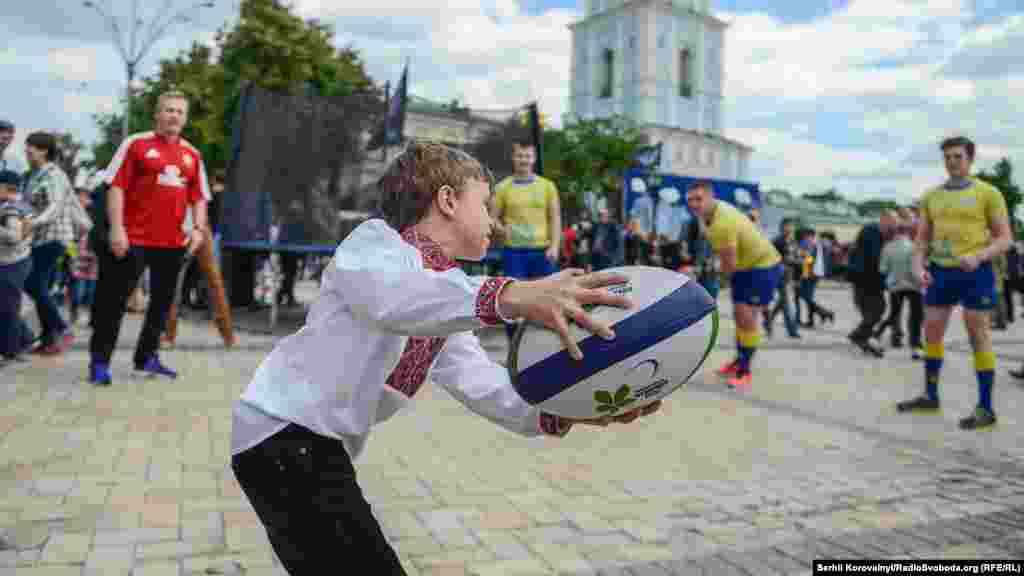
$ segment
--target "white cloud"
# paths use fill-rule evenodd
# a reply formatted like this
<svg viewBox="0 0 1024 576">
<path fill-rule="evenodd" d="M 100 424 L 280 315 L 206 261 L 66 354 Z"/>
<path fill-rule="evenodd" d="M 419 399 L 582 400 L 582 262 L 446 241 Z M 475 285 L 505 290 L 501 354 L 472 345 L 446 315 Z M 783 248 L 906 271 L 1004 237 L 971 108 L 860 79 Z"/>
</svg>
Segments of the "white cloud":
<svg viewBox="0 0 1024 576">
<path fill-rule="evenodd" d="M 728 21 L 726 82 L 727 98 L 756 106 L 730 106 L 726 133 L 755 146 L 750 175 L 769 187 L 782 187 L 801 193 L 835 186 L 851 196 L 887 196 L 907 200 L 944 178 L 937 148 L 940 139 L 958 132 L 974 137 L 979 146 L 977 168 L 985 168 L 1004 156 L 1024 160 L 1021 148 L 1013 144 L 1021 126 L 1014 94 L 1022 94 L 1024 80 L 1007 77 L 1007 67 L 987 79 L 985 74 L 950 74 L 951 64 L 965 69 L 984 61 L 994 70 L 993 54 L 1009 59 L 1018 53 L 1024 27 L 1024 15 L 1011 16 L 982 28 L 970 28 L 973 15 L 969 1 L 930 2 L 895 0 L 884 2 L 852 2 L 825 18 L 793 25 L 762 13 L 723 14 Z"/>
<path fill-rule="evenodd" d="M 94 66 L 97 59 L 97 51 L 91 47 L 83 47 L 79 48 L 60 48 L 51 50 L 49 56 L 53 75 L 68 81 L 77 82 L 87 82 L 95 79 L 95 70 Z"/>
</svg>

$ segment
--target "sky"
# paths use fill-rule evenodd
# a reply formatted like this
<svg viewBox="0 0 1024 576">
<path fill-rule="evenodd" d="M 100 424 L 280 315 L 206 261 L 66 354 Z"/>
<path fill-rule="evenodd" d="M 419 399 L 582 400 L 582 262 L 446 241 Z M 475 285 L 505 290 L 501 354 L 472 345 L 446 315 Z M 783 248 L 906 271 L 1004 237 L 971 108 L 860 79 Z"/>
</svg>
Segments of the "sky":
<svg viewBox="0 0 1024 576">
<path fill-rule="evenodd" d="M 944 177 L 938 141 L 953 134 L 967 134 L 979 144 L 976 168 L 988 168 L 1004 156 L 1024 171 L 1024 116 L 1016 112 L 1024 89 L 1024 58 L 1014 57 L 1024 39 L 1024 1 L 1008 0 L 712 0 L 714 14 L 726 21 L 724 133 L 753 147 L 749 177 L 763 188 L 783 188 L 799 194 L 835 187 L 850 199 L 887 198 L 907 203 Z M 548 116 L 556 121 L 567 111 L 571 44 L 568 25 L 581 19 L 582 0 L 484 0 L 339 2 L 335 0 L 291 0 L 300 14 L 333 24 L 338 45 L 352 45 L 361 52 L 370 74 L 377 82 L 398 81 L 403 61 L 410 61 L 411 92 L 444 102 L 457 98 L 474 108 L 517 107 L 535 98 Z M 89 143 L 98 137 L 93 114 L 118 109 L 125 86 L 124 68 L 103 16 L 76 0 L 35 0 L 31 2 L 0 2 L 0 22 L 6 23 L 6 41 L 0 52 L 0 116 L 18 125 L 17 153 L 26 134 L 35 130 L 67 130 Z M 143 74 L 153 74 L 160 58 L 171 57 L 195 41 L 211 43 L 217 29 L 237 19 L 237 0 L 216 0 L 215 7 L 189 11 L 192 21 L 170 26 L 139 66 Z M 140 0 L 139 19 L 149 22 L 163 4 L 185 10 L 197 0 Z M 133 0 L 94 0 L 128 27 Z"/>
</svg>

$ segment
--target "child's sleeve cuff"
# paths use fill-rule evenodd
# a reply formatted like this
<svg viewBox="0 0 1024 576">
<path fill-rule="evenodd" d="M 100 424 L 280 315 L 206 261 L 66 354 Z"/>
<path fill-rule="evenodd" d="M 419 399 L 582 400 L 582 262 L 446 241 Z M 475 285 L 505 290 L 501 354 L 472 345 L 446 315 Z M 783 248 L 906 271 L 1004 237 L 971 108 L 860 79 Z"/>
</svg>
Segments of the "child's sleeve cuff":
<svg viewBox="0 0 1024 576">
<path fill-rule="evenodd" d="M 540 427 L 544 434 L 560 437 L 564 437 L 570 430 L 572 426 L 571 422 L 558 416 L 541 412 L 539 421 Z"/>
<path fill-rule="evenodd" d="M 512 321 L 503 316 L 498 305 L 498 298 L 502 290 L 505 286 L 513 281 L 512 279 L 503 277 L 494 277 L 485 281 L 478 292 L 476 302 L 476 314 L 483 324 L 487 326 L 497 326 L 503 323 L 507 323 Z"/>
</svg>

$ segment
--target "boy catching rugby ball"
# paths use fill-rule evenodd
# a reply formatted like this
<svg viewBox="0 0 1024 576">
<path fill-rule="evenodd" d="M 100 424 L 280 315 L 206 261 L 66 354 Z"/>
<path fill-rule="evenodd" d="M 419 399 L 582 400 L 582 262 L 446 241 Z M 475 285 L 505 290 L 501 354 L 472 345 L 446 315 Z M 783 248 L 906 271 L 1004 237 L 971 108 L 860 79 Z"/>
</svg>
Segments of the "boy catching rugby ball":
<svg viewBox="0 0 1024 576">
<path fill-rule="evenodd" d="M 243 490 L 266 529 L 273 548 L 290 575 L 314 574 L 339 560 L 363 563 L 368 575 L 406 574 L 360 490 L 352 462 L 361 453 L 372 426 L 404 408 L 428 377 L 476 413 L 517 434 L 564 436 L 575 422 L 541 412 L 517 396 L 506 369 L 490 360 L 472 330 L 521 319 L 544 325 L 558 332 L 574 358 L 582 355 L 569 334 L 568 318 L 597 335 L 613 339 L 611 328 L 587 315 L 582 306 L 592 304 L 628 307 L 630 301 L 601 288 L 626 282 L 626 277 L 570 270 L 536 281 L 514 281 L 499 277 L 469 277 L 456 265 L 456 259 L 479 260 L 486 254 L 492 222 L 487 210 L 492 178 L 479 162 L 465 153 L 436 143 L 413 143 L 393 161 L 379 183 L 382 218 L 365 221 L 338 246 L 303 328 L 278 344 L 260 366 L 233 410 L 232 468 Z M 659 408 L 657 404 L 614 418 L 628 423 Z M 603 419 L 581 423 L 607 425 L 611 420 Z"/>
</svg>

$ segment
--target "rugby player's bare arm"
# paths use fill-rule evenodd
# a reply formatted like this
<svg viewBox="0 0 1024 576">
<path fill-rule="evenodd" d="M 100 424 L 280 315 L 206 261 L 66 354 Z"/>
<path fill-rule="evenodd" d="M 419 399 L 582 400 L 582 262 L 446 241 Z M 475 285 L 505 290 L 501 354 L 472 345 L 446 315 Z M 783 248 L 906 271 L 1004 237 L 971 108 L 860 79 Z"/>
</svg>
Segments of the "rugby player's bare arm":
<svg viewBox="0 0 1024 576">
<path fill-rule="evenodd" d="M 1009 222 L 1007 217 L 999 217 L 994 219 L 990 225 L 990 230 L 992 238 L 989 246 L 977 254 L 978 259 L 984 262 L 989 261 L 1006 252 L 1009 248 L 1012 242 L 1012 236 Z"/>
<path fill-rule="evenodd" d="M 561 244 L 561 214 L 560 201 L 557 191 L 549 205 L 548 212 L 549 234 L 549 246 L 546 252 L 550 260 L 557 263 L 560 252 Z"/>
<path fill-rule="evenodd" d="M 914 244 L 913 257 L 913 269 L 916 271 L 922 271 L 926 269 L 927 260 L 932 239 L 932 227 L 930 221 L 926 218 L 922 216 L 919 221 L 916 233 L 916 239 Z"/>
<path fill-rule="evenodd" d="M 736 271 L 737 257 L 737 249 L 736 245 L 731 245 L 722 248 L 718 254 L 721 271 L 725 276 L 731 276 Z"/>
</svg>

